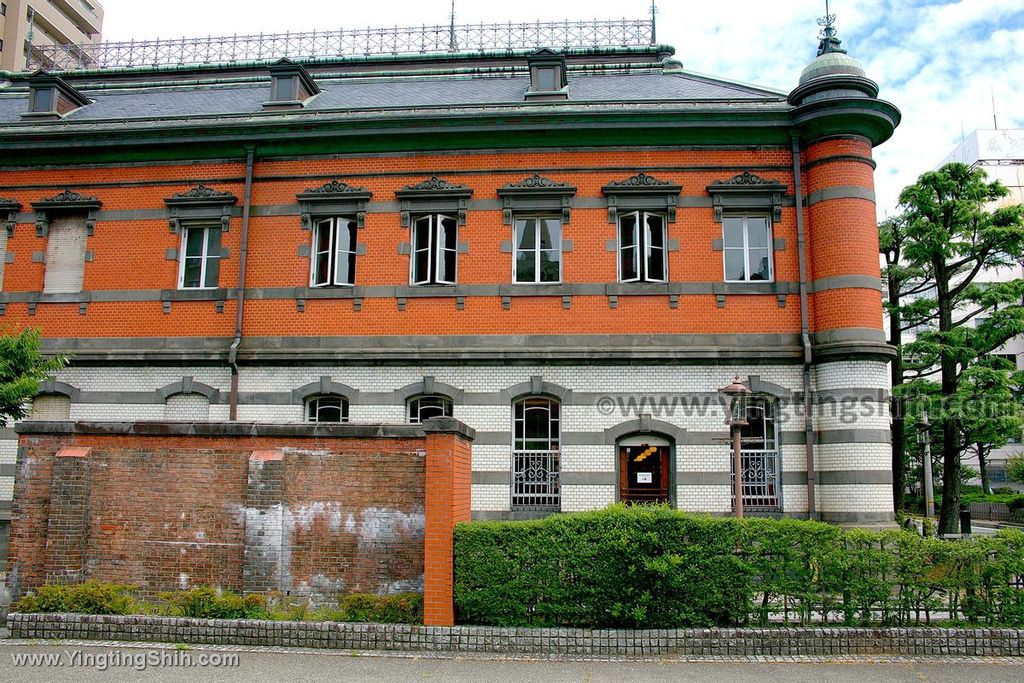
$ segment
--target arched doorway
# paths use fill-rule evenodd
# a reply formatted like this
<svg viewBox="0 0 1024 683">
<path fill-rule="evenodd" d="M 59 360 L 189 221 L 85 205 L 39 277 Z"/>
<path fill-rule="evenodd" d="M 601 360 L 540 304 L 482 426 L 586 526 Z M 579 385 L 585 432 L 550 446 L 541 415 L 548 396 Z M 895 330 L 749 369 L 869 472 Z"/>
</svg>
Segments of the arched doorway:
<svg viewBox="0 0 1024 683">
<path fill-rule="evenodd" d="M 634 434 L 618 440 L 619 500 L 627 504 L 654 503 L 668 503 L 672 501 L 671 489 L 675 478 L 672 471 L 672 443 L 663 436 L 652 434 Z"/>
</svg>

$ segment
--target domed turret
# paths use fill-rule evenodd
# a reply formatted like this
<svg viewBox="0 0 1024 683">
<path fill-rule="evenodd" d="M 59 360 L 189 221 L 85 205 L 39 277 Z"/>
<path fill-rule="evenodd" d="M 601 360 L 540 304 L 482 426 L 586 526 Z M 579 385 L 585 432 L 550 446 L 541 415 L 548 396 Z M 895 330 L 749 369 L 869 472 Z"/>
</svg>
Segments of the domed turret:
<svg viewBox="0 0 1024 683">
<path fill-rule="evenodd" d="M 835 15 L 829 14 L 818 22 L 823 27 L 816 57 L 802 71 L 798 85 L 789 95 L 789 103 L 795 107 L 794 120 L 801 128 L 804 135 L 814 137 L 833 134 L 854 133 L 868 137 L 875 145 L 890 137 L 900 118 L 899 111 L 890 104 L 878 99 L 878 85 L 868 77 L 860 63 L 848 55 L 836 35 L 834 23 Z"/>
</svg>

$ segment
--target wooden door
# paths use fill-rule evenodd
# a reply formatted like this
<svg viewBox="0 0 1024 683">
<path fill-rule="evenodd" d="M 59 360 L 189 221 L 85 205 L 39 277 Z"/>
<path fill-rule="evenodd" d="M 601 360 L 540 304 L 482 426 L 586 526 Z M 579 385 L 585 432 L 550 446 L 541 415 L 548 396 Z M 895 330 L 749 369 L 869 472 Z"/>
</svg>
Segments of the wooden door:
<svg viewBox="0 0 1024 683">
<path fill-rule="evenodd" d="M 669 447 L 643 444 L 635 446 L 621 446 L 619 455 L 620 461 L 620 499 L 627 504 L 646 503 L 664 503 L 669 501 Z"/>
</svg>

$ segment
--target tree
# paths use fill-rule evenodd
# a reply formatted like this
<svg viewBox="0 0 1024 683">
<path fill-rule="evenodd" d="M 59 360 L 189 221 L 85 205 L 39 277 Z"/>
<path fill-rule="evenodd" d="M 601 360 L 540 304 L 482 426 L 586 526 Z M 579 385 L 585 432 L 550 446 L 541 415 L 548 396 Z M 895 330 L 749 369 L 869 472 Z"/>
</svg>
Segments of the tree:
<svg viewBox="0 0 1024 683">
<path fill-rule="evenodd" d="M 978 457 L 983 493 L 992 493 L 987 466 L 987 458 L 991 451 L 1005 445 L 1024 431 L 1024 416 L 1020 402 L 1024 380 L 1024 372 L 1017 372 L 1015 363 L 997 356 L 987 355 L 980 358 L 963 372 L 961 377 L 959 403 L 963 417 L 961 422 L 962 440 Z"/>
<path fill-rule="evenodd" d="M 67 361 L 63 355 L 47 358 L 40 352 L 40 335 L 37 330 L 27 329 L 15 334 L 0 334 L 0 424 L 7 419 L 20 420 L 27 416 L 25 403 L 38 393 L 39 383 L 51 378 L 53 374 L 63 368 Z"/>
<path fill-rule="evenodd" d="M 987 208 L 1009 193 L 1000 182 L 988 182 L 984 170 L 953 162 L 934 172 L 923 174 L 916 183 L 904 189 L 900 196 L 905 239 L 901 255 L 908 268 L 919 269 L 935 283 L 934 298 L 922 297 L 913 302 L 919 313 L 927 308 L 925 318 L 937 329 L 922 333 L 915 341 L 904 346 L 904 354 L 914 357 L 913 376 L 938 386 L 939 410 L 931 415 L 941 432 L 942 490 L 943 502 L 939 523 L 939 533 L 957 533 L 961 458 L 964 448 L 962 381 L 964 372 L 1012 337 L 1024 331 L 1024 281 L 1019 279 L 982 286 L 974 281 L 985 270 L 1017 264 L 1024 249 L 1024 207 Z M 975 329 L 972 321 L 980 316 L 987 319 Z"/>
<path fill-rule="evenodd" d="M 879 249 L 885 261 L 882 277 L 886 290 L 885 312 L 889 317 L 889 344 L 898 350 L 890 364 L 891 380 L 893 391 L 891 402 L 892 427 L 892 462 L 894 509 L 898 511 L 905 507 L 905 494 L 907 486 L 906 436 L 907 408 L 906 398 L 900 389 L 904 384 L 903 333 L 916 326 L 922 315 L 912 308 L 912 297 L 925 291 L 931 286 L 922 268 L 909 266 L 903 262 L 903 250 L 906 239 L 906 218 L 902 215 L 883 220 L 879 225 Z"/>
<path fill-rule="evenodd" d="M 1013 481 L 1024 482 L 1024 453 L 1018 453 L 1010 458 L 1007 462 L 1006 469 L 1007 477 Z"/>
</svg>

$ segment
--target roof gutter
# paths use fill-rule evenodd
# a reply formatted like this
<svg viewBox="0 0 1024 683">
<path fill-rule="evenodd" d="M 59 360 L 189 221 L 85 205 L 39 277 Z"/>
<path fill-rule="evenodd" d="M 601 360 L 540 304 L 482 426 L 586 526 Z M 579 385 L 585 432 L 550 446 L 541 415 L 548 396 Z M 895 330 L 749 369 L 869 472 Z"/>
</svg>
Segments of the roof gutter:
<svg viewBox="0 0 1024 683">
<path fill-rule="evenodd" d="M 243 332 L 245 290 L 248 243 L 250 220 L 255 147 L 250 145 L 246 150 L 246 165 L 239 264 L 239 270 L 236 300 L 236 320 L 235 335 L 228 352 L 228 361 L 231 371 L 231 377 L 229 411 L 229 420 L 233 421 L 237 420 L 237 416 L 239 392 L 239 382 L 237 358 Z"/>
</svg>

